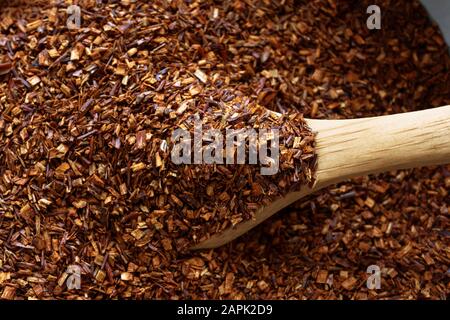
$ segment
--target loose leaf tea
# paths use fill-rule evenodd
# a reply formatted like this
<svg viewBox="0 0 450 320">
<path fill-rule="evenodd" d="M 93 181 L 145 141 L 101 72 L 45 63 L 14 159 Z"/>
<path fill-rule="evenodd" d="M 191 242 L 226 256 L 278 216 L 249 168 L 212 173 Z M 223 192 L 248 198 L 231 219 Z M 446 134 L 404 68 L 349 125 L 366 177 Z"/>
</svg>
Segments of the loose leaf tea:
<svg viewBox="0 0 450 320">
<path fill-rule="evenodd" d="M 315 160 L 313 136 L 302 118 L 351 118 L 429 108 L 450 103 L 450 60 L 444 40 L 417 1 L 375 1 L 383 10 L 382 30 L 368 30 L 365 25 L 366 7 L 374 1 L 151 1 L 78 1 L 82 13 L 80 29 L 67 28 L 67 3 L 22 1 L 10 2 L 0 10 L 0 62 L 8 64 L 0 70 L 0 290 L 2 299 L 31 298 L 338 298 L 445 298 L 449 289 L 444 280 L 450 261 L 448 256 L 449 200 L 449 167 L 440 167 L 394 172 L 374 177 L 359 178 L 329 188 L 290 207 L 235 242 L 215 250 L 185 253 L 183 249 L 211 234 L 251 217 L 259 206 L 313 181 Z M 280 147 L 279 172 L 272 176 L 261 175 L 259 164 L 174 164 L 170 156 L 173 147 L 172 132 L 182 128 L 194 136 L 196 119 L 202 123 L 204 130 L 215 129 L 224 135 L 227 129 L 279 129 Z M 370 290 L 365 286 L 368 265 L 378 265 L 382 273 L 382 290 Z M 247 160 L 251 150 L 246 147 Z"/>
<path fill-rule="evenodd" d="M 6 133 L 4 138 L 2 173 L 6 180 L 2 187 L 5 196 L 16 199 L 8 210 L 21 210 L 26 207 L 31 219 L 40 214 L 72 214 L 83 222 L 83 215 L 88 215 L 118 232 L 122 229 L 121 219 L 134 215 L 143 219 L 138 235 L 134 236 L 138 247 L 145 246 L 157 234 L 170 235 L 165 250 L 181 250 L 231 226 L 253 217 L 257 209 L 292 190 L 299 190 L 302 184 L 313 183 L 314 156 L 313 137 L 300 114 L 282 115 L 268 110 L 258 104 L 256 94 L 229 77 L 223 60 L 211 51 L 198 59 L 189 62 L 191 52 L 182 48 L 193 44 L 181 45 L 184 37 L 189 38 L 180 27 L 149 26 L 128 21 L 121 27 L 113 28 L 103 35 L 115 39 L 127 34 L 120 44 L 116 42 L 95 44 L 100 34 L 93 28 L 72 34 L 64 30 L 32 48 L 23 59 L 38 59 L 24 73 L 23 83 L 14 80 L 4 103 L 14 109 L 4 111 Z M 195 134 L 196 122 L 206 132 L 215 130 L 224 135 L 234 129 L 237 137 L 231 137 L 233 144 L 221 140 L 219 149 L 223 156 L 213 163 L 198 158 L 196 153 L 204 154 L 208 144 Z M 237 135 L 251 129 L 256 134 L 258 130 L 276 130 L 275 148 L 271 148 L 270 163 L 261 163 L 269 174 L 250 156 L 263 158 L 258 152 L 251 152 L 251 147 L 264 151 L 270 141 L 250 141 Z M 177 129 L 194 136 L 194 144 L 189 142 L 188 162 L 177 163 L 170 157 L 173 152 L 173 135 Z M 37 20 L 24 26 L 27 32 L 40 28 L 49 31 L 60 26 Z M 149 10 L 149 16 L 164 8 L 144 4 L 142 11 Z M 49 50 L 61 51 L 61 61 L 48 55 Z M 165 47 L 152 52 L 147 49 L 161 44 Z M 242 160 L 237 151 L 242 146 L 246 153 Z M 22 61 L 16 61 L 16 69 L 23 69 Z M 13 189 L 19 179 L 23 188 Z M 148 40 L 137 37 L 142 33 L 146 33 Z M 16 103 L 19 96 L 25 97 L 21 104 Z M 81 225 L 81 233 L 90 229 Z M 99 8 L 99 15 L 108 8 Z M 17 45 L 26 45 L 20 38 Z M 108 52 L 98 53 L 107 48 Z"/>
</svg>

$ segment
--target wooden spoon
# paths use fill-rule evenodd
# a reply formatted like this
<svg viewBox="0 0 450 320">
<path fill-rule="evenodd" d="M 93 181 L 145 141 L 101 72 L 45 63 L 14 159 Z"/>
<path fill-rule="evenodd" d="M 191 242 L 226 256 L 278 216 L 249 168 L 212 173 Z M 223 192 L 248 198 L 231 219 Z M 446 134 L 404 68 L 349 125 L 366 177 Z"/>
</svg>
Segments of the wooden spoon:
<svg viewBox="0 0 450 320">
<path fill-rule="evenodd" d="M 360 119 L 344 120 L 317 120 L 307 119 L 308 126 L 316 133 L 316 150 L 318 158 L 318 164 L 316 174 L 316 181 L 312 188 L 305 186 L 298 192 L 292 192 L 268 205 L 257 210 L 255 219 L 245 221 L 220 233 L 196 245 L 191 249 L 201 249 L 218 247 L 233 240 L 265 220 L 283 208 L 308 195 L 332 184 L 340 182 L 353 177 L 399 169 L 406 169 L 424 166 L 445 164 L 450 163 L 450 105 L 421 111 Z"/>
</svg>

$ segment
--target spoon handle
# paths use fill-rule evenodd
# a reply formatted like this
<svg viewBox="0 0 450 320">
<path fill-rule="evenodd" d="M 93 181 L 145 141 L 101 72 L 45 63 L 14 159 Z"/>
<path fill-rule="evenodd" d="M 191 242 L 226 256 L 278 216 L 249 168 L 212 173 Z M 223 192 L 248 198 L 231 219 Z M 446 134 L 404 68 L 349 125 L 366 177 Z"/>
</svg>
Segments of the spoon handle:
<svg viewBox="0 0 450 320">
<path fill-rule="evenodd" d="M 315 189 L 323 187 L 352 177 L 398 169 L 405 169 L 433 165 L 437 165 L 450 163 L 450 106 L 444 106 L 420 111 L 368 118 L 348 120 L 307 120 L 312 130 L 317 132 L 316 141 L 316 148 L 319 161 L 316 174 L 317 180 Z"/>
</svg>

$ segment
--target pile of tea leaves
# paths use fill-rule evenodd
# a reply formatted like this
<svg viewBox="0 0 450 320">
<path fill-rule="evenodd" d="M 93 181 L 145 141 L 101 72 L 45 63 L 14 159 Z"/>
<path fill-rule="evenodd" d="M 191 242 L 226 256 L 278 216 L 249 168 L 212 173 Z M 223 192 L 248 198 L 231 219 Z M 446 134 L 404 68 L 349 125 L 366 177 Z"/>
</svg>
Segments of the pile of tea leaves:
<svg viewBox="0 0 450 320">
<path fill-rule="evenodd" d="M 443 38 L 418 1 L 213 1 L 85 1 L 77 1 L 81 11 L 81 28 L 68 29 L 67 2 L 11 1 L 0 11 L 0 297 L 4 299 L 50 298 L 85 299 L 130 298 L 238 298 L 269 299 L 304 298 L 445 298 L 449 290 L 449 201 L 450 171 L 448 166 L 393 172 L 373 177 L 358 178 L 329 188 L 290 207 L 240 239 L 219 249 L 197 252 L 184 252 L 190 244 L 254 216 L 257 207 L 314 181 L 314 137 L 302 117 L 327 119 L 363 117 L 436 107 L 450 103 L 450 58 Z M 193 133 L 195 120 L 201 120 L 206 129 L 280 129 L 280 167 L 276 176 L 261 175 L 259 165 L 174 164 L 170 157 L 172 133 L 178 128 Z M 366 7 L 373 2 L 383 8 L 382 30 L 366 29 Z M 372 291 L 365 286 L 368 265 L 378 265 L 382 271 L 382 289 Z M 66 283 L 75 268 L 81 271 L 81 289 L 70 289 Z"/>
</svg>

